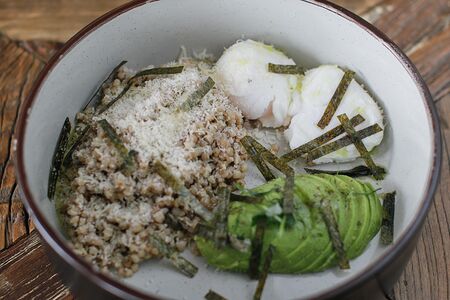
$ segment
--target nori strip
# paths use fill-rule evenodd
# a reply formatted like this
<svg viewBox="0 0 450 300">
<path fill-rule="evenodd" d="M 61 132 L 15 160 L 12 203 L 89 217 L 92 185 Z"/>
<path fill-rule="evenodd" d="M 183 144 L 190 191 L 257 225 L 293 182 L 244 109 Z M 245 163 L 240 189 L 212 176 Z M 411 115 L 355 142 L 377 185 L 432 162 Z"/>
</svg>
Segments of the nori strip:
<svg viewBox="0 0 450 300">
<path fill-rule="evenodd" d="M 120 138 L 117 134 L 113 127 L 112 127 L 106 119 L 103 119 L 98 122 L 108 138 L 123 157 L 127 156 L 128 154 L 128 150 L 125 146 Z"/>
<path fill-rule="evenodd" d="M 54 196 L 59 175 L 60 175 L 62 164 L 66 150 L 70 132 L 71 130 L 71 125 L 70 121 L 68 117 L 66 117 L 58 138 L 55 150 L 52 159 L 50 171 L 48 181 L 48 188 L 47 195 L 50 200 L 52 200 Z"/>
<path fill-rule="evenodd" d="M 302 156 L 328 142 L 342 134 L 346 132 L 345 131 L 342 125 L 339 125 L 320 136 L 300 146 L 281 156 L 281 159 L 287 162 L 293 160 Z M 358 114 L 349 120 L 354 127 L 362 123 L 365 119 L 359 114 Z"/>
<path fill-rule="evenodd" d="M 126 156 L 122 165 L 123 170 L 126 175 L 130 175 L 136 168 L 137 162 L 137 157 L 138 153 L 137 151 L 132 149 L 133 150 L 130 150 Z"/>
<path fill-rule="evenodd" d="M 126 85 L 118 96 L 117 96 L 105 105 L 99 109 L 98 114 L 102 114 L 104 112 L 109 108 L 127 93 L 127 92 L 131 87 L 135 79 L 140 77 L 152 75 L 168 75 L 180 73 L 184 70 L 184 66 L 177 66 L 175 67 L 161 67 L 144 70 L 137 73 L 132 77 L 128 80 Z"/>
<path fill-rule="evenodd" d="M 82 110 L 82 111 L 86 110 L 89 106 L 94 106 L 92 107 L 96 108 L 101 100 L 104 96 L 104 92 L 103 90 L 106 84 L 107 85 L 112 84 L 113 81 L 117 78 L 117 74 L 119 70 L 123 65 L 127 63 L 127 61 L 121 61 L 111 72 L 108 76 L 100 85 L 90 99 L 86 104 Z"/>
<path fill-rule="evenodd" d="M 245 149 L 248 154 L 259 170 L 267 182 L 268 181 L 275 179 L 275 177 L 272 173 L 269 168 L 266 164 L 261 158 L 260 154 L 255 148 L 252 144 L 251 137 L 249 136 L 244 136 L 246 137 L 242 138 L 240 142 Z"/>
<path fill-rule="evenodd" d="M 63 163 L 64 166 L 67 167 L 69 166 L 72 160 L 72 157 L 73 153 L 77 148 L 84 140 L 88 133 L 91 129 L 92 128 L 91 125 L 86 125 L 82 132 L 78 135 L 75 138 L 68 151 L 67 149 L 67 151 L 64 158 Z"/>
<path fill-rule="evenodd" d="M 123 162 L 121 168 L 128 174 L 134 170 L 135 166 L 135 157 L 138 153 L 134 150 L 128 151 L 128 150 L 121 139 L 113 128 L 106 119 L 99 120 L 100 125 L 109 139 L 117 150 L 122 158 Z"/>
<path fill-rule="evenodd" d="M 294 197 L 293 193 L 294 185 L 295 180 L 294 173 L 286 175 L 284 188 L 283 197 L 283 213 L 287 218 L 291 218 L 290 222 L 292 221 L 294 209 L 295 209 L 294 204 L 293 197 Z"/>
<path fill-rule="evenodd" d="M 383 199 L 383 214 L 382 223 L 380 231 L 380 237 L 382 245 L 390 245 L 393 241 L 394 222 L 395 208 L 395 201 L 396 191 L 384 194 Z"/>
<path fill-rule="evenodd" d="M 168 75 L 177 74 L 182 72 L 184 68 L 184 66 L 176 66 L 172 67 L 160 67 L 143 70 L 135 74 L 130 80 L 136 79 L 136 78 L 144 76 L 157 75 Z"/>
<path fill-rule="evenodd" d="M 351 169 L 345 170 L 320 170 L 316 169 L 304 168 L 305 171 L 309 174 L 320 174 L 339 175 L 345 175 L 351 177 L 356 177 L 369 176 L 373 175 L 373 173 L 371 169 L 366 166 L 362 165 L 361 166 L 357 166 Z M 386 174 L 386 170 L 382 167 L 377 166 L 378 170 L 378 172 L 382 174 Z"/>
<path fill-rule="evenodd" d="M 131 88 L 132 84 L 132 83 L 129 82 L 117 96 L 109 102 L 103 106 L 101 106 L 98 110 L 97 114 L 99 115 L 103 113 L 114 104 L 127 93 L 127 91 Z"/>
<path fill-rule="evenodd" d="M 214 240 L 214 228 L 209 224 L 201 223 L 203 224 L 199 224 L 198 229 L 195 233 L 197 235 L 210 240 Z"/>
<path fill-rule="evenodd" d="M 169 212 L 164 216 L 166 216 L 165 221 L 167 225 L 171 228 L 175 230 L 180 230 L 184 229 L 187 232 L 192 233 L 196 233 L 200 227 L 201 223 L 197 223 L 189 224 L 184 218 L 179 218 L 174 215 L 170 212 Z M 207 229 L 213 232 L 215 228 L 209 228 Z"/>
<path fill-rule="evenodd" d="M 212 290 L 209 290 L 207 294 L 203 297 L 207 300 L 227 300 L 227 299 Z"/>
<path fill-rule="evenodd" d="M 272 261 L 274 250 L 275 252 L 275 247 L 271 245 L 269 245 L 264 262 L 262 270 L 259 277 L 258 284 L 253 297 L 253 300 L 260 300 L 262 295 L 262 294 Z"/>
<path fill-rule="evenodd" d="M 206 81 L 202 83 L 200 87 L 190 95 L 186 101 L 180 105 L 180 109 L 184 111 L 187 111 L 198 105 L 206 94 L 212 89 L 215 84 L 214 80 L 210 77 L 208 77 Z"/>
<path fill-rule="evenodd" d="M 150 239 L 150 244 L 158 250 L 162 255 L 170 260 L 174 266 L 178 268 L 182 273 L 191 278 L 198 272 L 198 268 L 182 256 L 176 251 L 169 246 L 161 239 L 158 237 L 152 236 L 148 239 Z"/>
<path fill-rule="evenodd" d="M 219 200 L 217 207 L 217 211 L 215 212 L 216 216 L 216 224 L 215 228 L 216 228 L 214 236 L 215 243 L 217 247 L 222 247 L 226 245 L 228 235 L 227 228 L 227 221 L 229 212 L 230 196 L 230 190 L 225 188 L 221 188 L 218 192 Z"/>
<path fill-rule="evenodd" d="M 368 167 L 372 170 L 373 176 L 376 180 L 383 180 L 383 175 L 379 173 L 379 169 L 373 160 L 369 152 L 362 141 L 362 138 L 357 134 L 355 129 L 350 123 L 348 118 L 346 114 L 342 114 L 337 117 L 343 126 L 347 134 L 351 139 L 353 143 Z"/>
<path fill-rule="evenodd" d="M 292 167 L 291 168 L 288 164 L 268 150 L 252 137 L 249 137 L 249 140 L 253 146 L 263 159 L 281 172 L 286 176 L 283 194 L 283 213 L 289 218 L 291 218 L 294 210 L 293 196 L 294 178 L 295 173 Z"/>
<path fill-rule="evenodd" d="M 328 104 L 320 120 L 317 124 L 319 128 L 323 129 L 329 124 L 331 120 L 342 100 L 346 92 L 349 85 L 354 77 L 355 72 L 348 70 L 344 74 L 336 90 Z"/>
<path fill-rule="evenodd" d="M 305 68 L 295 65 L 284 65 L 269 63 L 268 66 L 268 71 L 272 73 L 282 74 L 301 75 L 305 73 Z"/>
<path fill-rule="evenodd" d="M 248 274 L 251 279 L 257 279 L 259 275 L 259 268 L 262 254 L 263 246 L 263 242 L 265 230 L 266 222 L 266 218 L 259 218 L 256 224 L 256 228 L 254 237 L 251 242 L 251 253 L 249 261 L 249 265 Z"/>
<path fill-rule="evenodd" d="M 314 160 L 321 157 L 338 150 L 349 145 L 353 143 L 353 142 L 350 136 L 347 135 L 337 140 L 321 146 L 309 152 L 306 157 L 306 161 L 310 163 Z M 382 128 L 378 124 L 374 124 L 356 132 L 361 140 L 367 137 L 382 131 Z"/>
<path fill-rule="evenodd" d="M 338 225 L 331 207 L 329 201 L 323 200 L 320 204 L 320 212 L 328 230 L 329 235 L 333 246 L 338 258 L 338 262 L 340 269 L 349 269 L 350 267 L 348 259 L 345 252 L 344 245 L 339 232 Z"/>
<path fill-rule="evenodd" d="M 176 193 L 178 193 L 181 198 L 187 203 L 194 212 L 208 222 L 212 220 L 214 216 L 206 207 L 204 207 L 198 199 L 190 193 L 190 191 L 174 176 L 166 166 L 161 163 L 162 162 L 156 161 L 153 166 L 158 175 L 164 179 L 168 185 L 172 187 Z"/>
<path fill-rule="evenodd" d="M 230 201 L 242 202 L 253 203 L 259 203 L 263 200 L 261 199 L 263 198 L 255 196 L 251 195 L 243 195 L 231 193 L 230 196 Z"/>
<path fill-rule="evenodd" d="M 179 230 L 183 229 L 182 225 L 181 224 L 178 220 L 178 218 L 171 213 L 169 212 L 170 213 L 166 213 L 165 218 L 165 223 L 171 228 L 178 231 Z"/>
</svg>

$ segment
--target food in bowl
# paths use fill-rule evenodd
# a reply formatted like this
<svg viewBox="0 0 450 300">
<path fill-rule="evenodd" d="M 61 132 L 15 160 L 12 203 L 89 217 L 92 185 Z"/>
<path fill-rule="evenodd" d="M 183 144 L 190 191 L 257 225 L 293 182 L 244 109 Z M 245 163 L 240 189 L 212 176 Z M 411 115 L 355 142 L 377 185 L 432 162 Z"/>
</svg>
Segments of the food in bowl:
<svg viewBox="0 0 450 300">
<path fill-rule="evenodd" d="M 337 66 L 321 66 L 306 72 L 275 47 L 251 40 L 237 42 L 225 51 L 216 63 L 206 55 L 190 57 L 183 53 L 176 61 L 157 67 L 151 66 L 138 72 L 126 68 L 123 61 L 117 66 L 78 115 L 73 130 L 68 118 L 63 126 L 53 160 L 49 178 L 48 197 L 54 199 L 59 220 L 75 251 L 103 271 L 126 277 L 136 272 L 141 261 L 153 258 L 167 258 L 188 277 L 194 276 L 198 268 L 179 254 L 187 248 L 203 256 L 209 264 L 220 269 L 246 272 L 261 282 L 256 294 L 260 298 L 267 272 L 290 273 L 317 272 L 338 264 L 342 269 L 349 268 L 348 259 L 360 255 L 381 227 L 384 242 L 392 241 L 393 205 L 384 219 L 380 196 L 371 184 L 349 177 L 363 175 L 382 180 L 385 170 L 376 165 L 369 152 L 382 141 L 384 128 L 382 111 L 369 94 L 355 80 L 351 71 L 343 71 Z M 313 175 L 298 174 L 301 169 L 290 166 L 289 161 L 299 160 L 309 164 L 354 160 L 361 155 L 367 165 L 343 172 L 349 176 L 308 169 Z M 246 179 L 255 176 L 268 181 L 253 188 L 247 184 Z M 278 143 L 269 144 L 264 135 L 280 135 Z M 280 155 L 285 143 L 292 147 Z M 247 163 L 257 167 L 249 170 Z M 252 136 L 262 136 L 259 141 Z"/>
</svg>

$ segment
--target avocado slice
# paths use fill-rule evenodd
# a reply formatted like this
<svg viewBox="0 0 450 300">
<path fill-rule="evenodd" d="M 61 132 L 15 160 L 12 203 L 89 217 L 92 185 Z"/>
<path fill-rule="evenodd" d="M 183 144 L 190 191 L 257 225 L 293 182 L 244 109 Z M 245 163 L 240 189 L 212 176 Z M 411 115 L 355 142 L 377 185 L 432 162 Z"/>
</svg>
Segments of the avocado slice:
<svg viewBox="0 0 450 300">
<path fill-rule="evenodd" d="M 232 239 L 250 242 L 255 232 L 254 218 L 263 215 L 269 216 L 271 220 L 266 227 L 263 245 L 263 262 L 267 249 L 271 243 L 275 248 L 270 271 L 276 273 L 297 273 L 316 272 L 337 265 L 337 259 L 325 224 L 320 213 L 318 206 L 323 199 L 329 200 L 336 217 L 348 258 L 353 258 L 359 255 L 380 229 L 382 208 L 378 197 L 370 185 L 349 177 L 340 175 L 305 175 L 296 175 L 294 188 L 295 214 L 295 223 L 291 226 L 287 226 L 284 215 L 273 213 L 275 207 L 281 204 L 284 179 L 280 178 L 271 181 L 250 191 L 263 194 L 261 203 L 255 204 L 236 202 L 230 203 L 230 212 L 228 218 L 228 232 Z M 199 250 L 209 264 L 220 269 L 243 272 L 247 271 L 250 254 L 249 247 L 237 250 L 231 246 L 216 248 L 214 242 L 198 236 L 195 239 Z"/>
<path fill-rule="evenodd" d="M 355 217 L 356 222 L 355 222 L 353 227 L 349 229 L 350 234 L 354 236 L 355 240 L 352 243 L 347 250 L 348 257 L 356 257 L 361 253 L 357 250 L 361 247 L 358 246 L 363 242 L 370 224 L 371 218 L 371 209 L 367 192 L 364 187 L 364 184 L 351 178 L 347 176 L 339 175 L 335 175 L 352 187 L 349 194 L 349 197 L 354 197 L 354 201 L 358 201 L 359 207 L 358 212 Z"/>
<path fill-rule="evenodd" d="M 327 178 L 330 180 L 334 180 L 335 184 L 338 185 L 340 190 L 346 191 L 346 199 L 348 204 L 353 207 L 349 209 L 353 212 L 350 220 L 350 226 L 348 227 L 346 232 L 340 231 L 344 238 L 344 248 L 349 259 L 351 259 L 358 256 L 359 254 L 355 249 L 355 245 L 361 243 L 361 236 L 364 235 L 365 226 L 370 220 L 366 219 L 370 211 L 366 201 L 362 200 L 360 196 L 364 194 L 365 190 L 361 188 L 361 183 L 347 176 L 335 175 L 337 176 L 322 174 L 318 176 Z M 333 253 L 328 258 L 323 265 L 316 269 L 322 270 L 335 265 L 337 261 L 337 257 L 335 253 Z"/>
<path fill-rule="evenodd" d="M 338 225 L 339 232 L 344 243 L 344 249 L 346 249 L 345 241 L 345 237 L 348 235 L 349 231 L 348 229 L 351 218 L 348 218 L 347 213 L 349 210 L 345 209 L 345 205 L 346 199 L 340 191 L 332 181 L 330 178 L 319 176 L 315 176 L 314 178 L 329 189 L 329 193 L 330 199 L 336 199 L 333 203 L 337 206 L 337 210 L 335 207 L 335 214 Z M 316 272 L 325 269 L 329 265 L 328 261 L 337 259 L 331 240 L 328 239 L 327 245 L 320 255 L 303 271 L 308 272 Z M 326 236 L 328 237 L 328 230 L 325 226 L 326 232 Z M 322 220 L 323 224 L 325 222 Z M 332 193 L 331 191 L 335 191 Z"/>
</svg>

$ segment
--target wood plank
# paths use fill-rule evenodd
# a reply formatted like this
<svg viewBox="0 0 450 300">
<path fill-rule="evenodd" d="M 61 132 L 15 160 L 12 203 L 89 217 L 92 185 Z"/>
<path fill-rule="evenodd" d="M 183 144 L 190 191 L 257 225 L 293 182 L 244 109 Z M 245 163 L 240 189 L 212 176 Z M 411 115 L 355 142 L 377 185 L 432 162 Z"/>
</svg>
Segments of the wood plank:
<svg viewBox="0 0 450 300">
<path fill-rule="evenodd" d="M 449 199 L 450 191 L 450 129 L 449 125 L 450 119 L 450 27 L 445 27 L 442 31 L 436 33 L 420 43 L 410 51 L 410 56 L 429 86 L 432 95 L 437 104 L 438 111 L 441 119 L 443 144 L 443 167 L 439 186 L 432 206 L 428 215 L 420 238 L 414 253 L 404 272 L 394 288 L 394 299 L 450 299 L 450 203 Z"/>
<path fill-rule="evenodd" d="M 32 83 L 44 64 L 41 60 L 36 57 L 33 53 L 26 50 L 10 39 L 3 35 L 0 35 L 0 51 L 3 64 L 0 65 L 0 98 L 0 170 L 0 216 L 1 220 L 0 227 L 0 250 L 5 248 L 23 235 L 27 233 L 27 228 L 29 228 L 27 216 L 19 199 L 15 178 L 13 162 L 12 158 L 14 149 L 13 138 L 16 121 L 21 104 L 31 88 Z M 57 44 L 50 44 L 53 46 Z"/>
<path fill-rule="evenodd" d="M 16 185 L 12 196 L 12 200 L 10 204 L 8 225 L 7 232 L 7 236 L 8 244 L 11 245 L 22 237 L 28 234 L 28 223 L 27 216 L 25 212 L 23 204 L 20 199 L 18 193 L 18 186 Z"/>
<path fill-rule="evenodd" d="M 0 31 L 5 33 L 13 39 L 21 40 L 42 39 L 61 41 L 66 41 L 81 28 L 99 16 L 114 8 L 127 2 L 126 0 L 98 0 L 94 1 L 84 0 L 41 0 L 37 1 L 21 0 L 2 0 L 0 3 Z"/>
<path fill-rule="evenodd" d="M 447 27 L 445 30 L 431 37 L 426 41 L 419 44 L 415 48 L 410 54 L 411 59 L 414 63 L 426 81 L 433 95 L 435 101 L 439 101 L 447 97 L 450 93 L 450 27 Z M 440 115 L 445 118 L 445 113 Z"/>
<path fill-rule="evenodd" d="M 0 249 L 2 249 L 6 248 L 7 232 L 7 226 L 9 215 L 9 203 L 0 203 Z"/>
<path fill-rule="evenodd" d="M 404 51 L 408 53 L 416 46 L 430 37 L 440 32 L 448 26 L 450 19 L 450 1 L 446 0 L 422 0 L 408 1 L 386 0 L 381 3 L 379 7 L 383 8 L 383 14 L 374 21 L 374 25 L 388 36 Z"/>
<path fill-rule="evenodd" d="M 51 264 L 46 256 L 46 251 L 40 243 L 40 239 L 37 233 L 33 232 L 29 237 L 20 239 L 19 241 L 7 250 L 0 253 L 0 299 L 64 299 L 66 300 L 73 299 L 69 291 L 62 283 L 56 274 Z"/>
<path fill-rule="evenodd" d="M 424 225 L 423 231 L 411 260 L 408 264 L 404 272 L 394 288 L 395 295 L 395 299 L 429 299 L 433 300 L 450 299 L 450 255 L 449 251 L 450 247 L 450 203 L 449 199 L 450 189 L 450 128 L 446 125 L 442 126 L 444 147 L 443 166 L 440 184 L 437 190 L 434 202 Z M 446 123 L 450 118 L 450 97 L 448 94 L 443 101 L 438 102 L 439 113 L 445 117 Z"/>
<path fill-rule="evenodd" d="M 384 0 L 334 0 L 333 2 L 344 7 L 349 10 L 359 15 L 367 14 L 369 11 L 379 6 L 383 1 Z"/>
</svg>

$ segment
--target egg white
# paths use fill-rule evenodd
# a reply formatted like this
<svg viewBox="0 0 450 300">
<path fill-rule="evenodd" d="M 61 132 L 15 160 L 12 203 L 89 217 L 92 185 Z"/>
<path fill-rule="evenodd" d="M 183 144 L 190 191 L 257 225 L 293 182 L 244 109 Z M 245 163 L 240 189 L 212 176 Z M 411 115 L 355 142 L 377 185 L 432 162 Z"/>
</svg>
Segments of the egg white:
<svg viewBox="0 0 450 300">
<path fill-rule="evenodd" d="M 295 65 L 295 62 L 283 53 L 272 46 L 251 40 L 246 40 L 237 42 L 227 49 L 224 52 L 216 64 L 216 75 L 217 79 L 227 93 L 233 103 L 239 107 L 247 119 L 259 119 L 265 127 L 276 127 L 288 125 L 291 117 L 291 107 L 294 100 L 298 101 L 298 91 L 296 96 L 295 94 L 302 76 L 292 75 L 276 74 L 268 71 L 268 63 L 291 65 Z"/>
<path fill-rule="evenodd" d="M 354 128 L 358 130 L 377 123 L 384 129 L 382 109 L 379 106 L 369 94 L 356 80 L 352 80 L 342 100 L 328 126 L 323 129 L 319 128 L 317 124 L 324 112 L 327 105 L 332 97 L 345 72 L 337 66 L 333 65 L 324 65 L 307 71 L 303 80 L 300 95 L 300 108 L 293 117 L 289 127 L 285 132 L 285 137 L 288 139 L 290 147 L 293 149 L 319 136 L 340 124 L 337 116 L 344 113 L 350 118 L 358 114 L 362 115 L 365 121 Z M 314 161 L 316 163 L 341 162 L 350 161 L 355 159 L 360 156 L 354 145 L 350 145 L 339 150 L 324 156 Z M 363 143 L 369 151 L 381 143 L 383 136 L 383 131 L 363 139 Z"/>
</svg>

